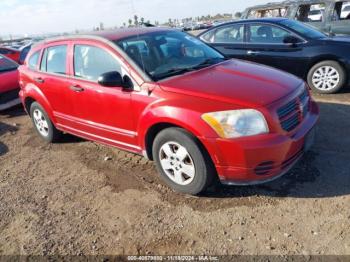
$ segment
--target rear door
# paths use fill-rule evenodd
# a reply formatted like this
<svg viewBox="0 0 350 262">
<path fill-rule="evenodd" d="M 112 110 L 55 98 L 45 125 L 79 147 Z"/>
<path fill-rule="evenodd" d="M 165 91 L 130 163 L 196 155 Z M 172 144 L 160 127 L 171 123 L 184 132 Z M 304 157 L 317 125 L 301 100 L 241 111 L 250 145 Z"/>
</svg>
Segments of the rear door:
<svg viewBox="0 0 350 262">
<path fill-rule="evenodd" d="M 295 45 L 285 44 L 284 39 L 289 36 L 299 37 L 294 34 L 279 26 L 267 23 L 251 23 L 246 26 L 247 34 L 247 43 L 245 47 L 245 51 L 246 59 L 255 62 L 271 66 L 294 74 L 300 76 L 304 75 L 303 65 L 308 60 L 305 56 L 305 49 L 307 45 L 306 41 L 300 38 L 300 43 Z"/>
<path fill-rule="evenodd" d="M 70 84 L 70 80 L 68 77 L 68 45 L 65 41 L 61 43 L 57 42 L 45 47 L 42 53 L 42 56 L 38 71 L 32 74 L 33 79 L 32 80 L 42 91 L 52 108 L 55 117 L 59 125 L 71 125 L 72 123 L 67 120 L 73 113 L 73 106 L 69 90 Z"/>
<path fill-rule="evenodd" d="M 205 34 L 201 36 L 201 39 L 216 49 L 227 57 L 232 58 L 245 59 L 245 46 L 244 23 L 237 23 L 235 24 L 224 25 L 217 28 L 209 31 Z"/>
<path fill-rule="evenodd" d="M 69 92 L 73 99 L 74 109 L 75 107 L 73 118 L 76 130 L 83 133 L 82 135 L 91 139 L 115 144 L 117 146 L 131 150 L 135 150 L 132 145 L 136 143 L 135 125 L 133 119 L 133 111 L 131 107 L 131 94 L 133 91 L 127 91 L 122 87 L 105 87 L 98 84 L 98 77 L 104 73 L 115 71 L 119 72 L 123 77 L 128 72 L 119 59 L 110 48 L 101 43 L 93 43 L 81 40 L 76 42 L 70 51 L 72 55 L 71 65 L 72 81 Z"/>
</svg>

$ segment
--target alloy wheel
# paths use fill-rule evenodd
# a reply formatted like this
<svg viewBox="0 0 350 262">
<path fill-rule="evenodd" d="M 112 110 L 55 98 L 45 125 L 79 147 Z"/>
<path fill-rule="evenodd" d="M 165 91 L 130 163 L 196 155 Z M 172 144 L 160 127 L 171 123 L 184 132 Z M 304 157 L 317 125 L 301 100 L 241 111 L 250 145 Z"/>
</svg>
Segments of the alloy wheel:
<svg viewBox="0 0 350 262">
<path fill-rule="evenodd" d="M 163 145 L 160 149 L 159 154 L 160 163 L 163 170 L 168 177 L 174 182 L 179 185 L 189 185 L 194 179 L 196 172 L 193 160 L 185 147 L 175 142 L 168 142 Z"/>
<path fill-rule="evenodd" d="M 39 109 L 35 109 L 33 113 L 33 119 L 36 127 L 39 132 L 42 136 L 47 137 L 49 134 L 49 126 L 47 121 L 44 115 Z"/>
<path fill-rule="evenodd" d="M 313 73 L 312 80 L 312 82 L 315 87 L 316 88 L 320 90 L 331 90 L 337 87 L 340 81 L 340 75 L 338 71 L 334 67 L 330 66 L 323 66 L 319 68 Z"/>
</svg>

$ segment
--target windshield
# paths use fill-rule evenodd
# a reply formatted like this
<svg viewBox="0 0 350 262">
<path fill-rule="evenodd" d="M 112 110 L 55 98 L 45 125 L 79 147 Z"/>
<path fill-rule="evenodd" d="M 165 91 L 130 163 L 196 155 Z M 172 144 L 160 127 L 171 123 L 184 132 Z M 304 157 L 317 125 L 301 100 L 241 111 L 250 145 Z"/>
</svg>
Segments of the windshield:
<svg viewBox="0 0 350 262">
<path fill-rule="evenodd" d="M 220 62 L 225 59 L 222 55 L 210 47 L 194 37 L 184 33 L 175 31 L 165 31 L 146 34 L 126 39 L 115 41 L 116 44 L 125 51 L 132 60 L 146 73 L 155 81 L 176 75 L 183 74 L 187 72 L 197 70 Z"/>
<path fill-rule="evenodd" d="M 283 20 L 279 22 L 281 24 L 288 27 L 288 28 L 292 29 L 300 34 L 305 37 L 313 39 L 317 39 L 326 37 L 326 35 L 315 28 L 304 24 L 300 22 L 292 20 Z"/>
<path fill-rule="evenodd" d="M 9 71 L 11 71 L 17 69 L 18 65 L 14 62 L 13 62 L 10 60 L 0 55 L 0 72 Z"/>
</svg>

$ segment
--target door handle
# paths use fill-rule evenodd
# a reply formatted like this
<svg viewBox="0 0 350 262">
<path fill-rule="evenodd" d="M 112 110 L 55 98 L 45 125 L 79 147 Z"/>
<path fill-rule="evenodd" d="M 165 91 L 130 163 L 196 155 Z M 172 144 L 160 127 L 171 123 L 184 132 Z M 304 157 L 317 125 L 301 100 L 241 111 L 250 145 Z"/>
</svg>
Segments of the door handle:
<svg viewBox="0 0 350 262">
<path fill-rule="evenodd" d="M 258 51 L 254 51 L 250 50 L 246 52 L 248 53 L 246 54 L 251 55 L 256 55 L 261 53 Z"/>
<path fill-rule="evenodd" d="M 43 78 L 39 77 L 38 78 L 34 78 L 34 81 L 38 83 L 44 83 L 45 81 Z"/>
<path fill-rule="evenodd" d="M 78 85 L 77 85 L 70 86 L 70 89 L 75 92 L 78 92 L 79 93 L 84 91 L 84 88 L 83 88 Z"/>
</svg>

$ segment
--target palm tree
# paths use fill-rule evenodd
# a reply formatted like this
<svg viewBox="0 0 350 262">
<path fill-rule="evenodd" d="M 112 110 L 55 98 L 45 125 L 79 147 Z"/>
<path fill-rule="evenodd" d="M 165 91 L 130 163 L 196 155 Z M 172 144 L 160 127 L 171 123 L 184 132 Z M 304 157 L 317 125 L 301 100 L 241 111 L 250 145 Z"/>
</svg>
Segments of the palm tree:
<svg viewBox="0 0 350 262">
<path fill-rule="evenodd" d="M 142 25 L 143 23 L 144 25 L 145 20 L 142 16 L 140 20 Z"/>
<path fill-rule="evenodd" d="M 138 26 L 139 22 L 138 24 L 138 17 L 136 14 L 134 17 L 134 22 L 135 26 Z"/>
<path fill-rule="evenodd" d="M 132 25 L 132 19 L 130 19 L 128 20 L 129 26 L 130 28 Z"/>
</svg>

